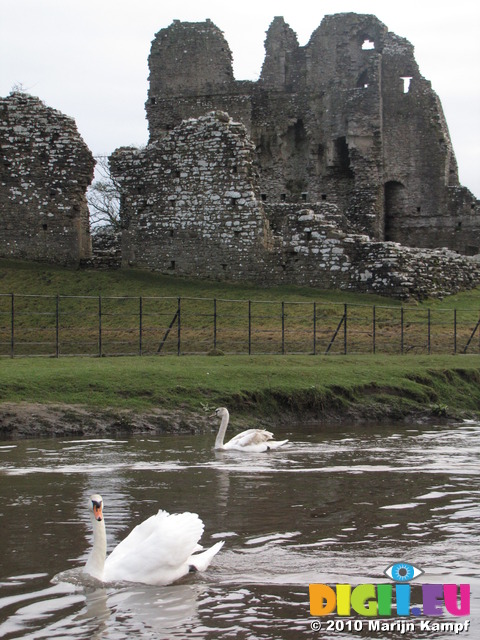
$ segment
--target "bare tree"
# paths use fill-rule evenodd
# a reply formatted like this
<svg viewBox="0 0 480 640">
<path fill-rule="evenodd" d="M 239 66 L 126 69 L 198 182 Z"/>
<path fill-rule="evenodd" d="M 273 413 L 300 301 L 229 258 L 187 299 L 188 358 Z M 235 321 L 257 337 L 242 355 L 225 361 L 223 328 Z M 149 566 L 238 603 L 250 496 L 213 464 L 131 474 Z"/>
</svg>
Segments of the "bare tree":
<svg viewBox="0 0 480 640">
<path fill-rule="evenodd" d="M 111 174 L 107 156 L 95 156 L 96 164 L 94 180 L 87 193 L 87 197 L 90 213 L 90 220 L 92 228 L 110 225 L 114 231 L 120 231 L 120 193 L 119 184 Z"/>
</svg>

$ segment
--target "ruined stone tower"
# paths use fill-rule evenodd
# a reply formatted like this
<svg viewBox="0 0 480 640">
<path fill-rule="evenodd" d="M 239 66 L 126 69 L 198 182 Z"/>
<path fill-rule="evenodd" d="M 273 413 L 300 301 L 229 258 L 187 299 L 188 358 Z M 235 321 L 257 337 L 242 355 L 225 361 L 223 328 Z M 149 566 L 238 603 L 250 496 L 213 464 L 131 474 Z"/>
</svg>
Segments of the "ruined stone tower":
<svg viewBox="0 0 480 640">
<path fill-rule="evenodd" d="M 94 160 L 90 151 L 78 132 L 74 121 L 58 111 L 48 107 L 39 99 L 23 93 L 15 92 L 0 100 L 0 147 L 2 159 L 0 170 L 0 256 L 46 261 L 75 266 L 81 259 L 91 256 L 91 245 L 86 190 L 93 178 Z"/>
<path fill-rule="evenodd" d="M 480 235 L 476 200 L 470 192 L 459 184 L 456 161 L 440 101 L 428 81 L 420 74 L 411 43 L 392 33 L 374 16 L 349 13 L 327 16 L 313 33 L 307 45 L 299 46 L 296 35 L 280 16 L 273 20 L 265 40 L 265 60 L 258 82 L 236 81 L 233 76 L 230 49 L 221 31 L 209 20 L 203 23 L 176 22 L 156 34 L 149 59 L 150 85 L 146 106 L 151 142 L 157 141 L 185 118 L 196 118 L 211 110 L 222 110 L 244 125 L 255 146 L 260 195 L 264 202 L 310 203 L 324 201 L 335 204 L 347 218 L 351 229 L 379 240 L 390 240 L 417 247 L 448 247 L 465 254 L 479 253 Z"/>
</svg>

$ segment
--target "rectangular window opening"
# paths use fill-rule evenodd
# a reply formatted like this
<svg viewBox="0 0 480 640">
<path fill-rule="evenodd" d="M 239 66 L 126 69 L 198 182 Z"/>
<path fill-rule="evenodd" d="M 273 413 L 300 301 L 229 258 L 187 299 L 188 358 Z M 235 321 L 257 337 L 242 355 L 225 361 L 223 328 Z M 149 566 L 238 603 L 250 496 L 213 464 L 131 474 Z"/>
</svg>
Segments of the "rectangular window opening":
<svg viewBox="0 0 480 640">
<path fill-rule="evenodd" d="M 403 82 L 403 93 L 409 93 L 412 77 L 410 76 L 402 76 L 401 78 Z"/>
<path fill-rule="evenodd" d="M 362 50 L 371 50 L 375 49 L 375 45 L 374 41 L 368 40 L 370 39 L 365 39 L 362 45 Z"/>
</svg>

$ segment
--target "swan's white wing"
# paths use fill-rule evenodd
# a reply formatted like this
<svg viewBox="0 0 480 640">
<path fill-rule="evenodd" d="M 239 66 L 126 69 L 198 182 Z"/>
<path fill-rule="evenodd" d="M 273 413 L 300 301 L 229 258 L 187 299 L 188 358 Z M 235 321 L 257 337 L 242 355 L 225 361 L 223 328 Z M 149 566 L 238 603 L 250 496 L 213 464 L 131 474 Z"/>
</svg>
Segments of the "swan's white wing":
<svg viewBox="0 0 480 640">
<path fill-rule="evenodd" d="M 273 434 L 269 431 L 257 429 L 250 429 L 237 435 L 224 445 L 224 448 L 257 453 L 279 448 L 288 442 L 288 440 L 278 441 L 273 440 Z"/>
<path fill-rule="evenodd" d="M 251 445 L 260 444 L 267 442 L 273 438 L 273 433 L 265 430 L 257 429 L 249 429 L 233 437 L 226 445 L 234 445 L 237 447 L 243 447 Z"/>
<path fill-rule="evenodd" d="M 156 515 L 149 518 L 138 526 L 114 549 L 105 562 L 104 578 L 106 582 L 124 580 L 157 584 L 166 584 L 179 578 L 188 571 L 188 562 L 191 555 L 197 548 L 197 544 L 203 532 L 204 526 L 198 515 L 193 513 L 169 514 L 164 511 L 159 511 Z"/>
</svg>

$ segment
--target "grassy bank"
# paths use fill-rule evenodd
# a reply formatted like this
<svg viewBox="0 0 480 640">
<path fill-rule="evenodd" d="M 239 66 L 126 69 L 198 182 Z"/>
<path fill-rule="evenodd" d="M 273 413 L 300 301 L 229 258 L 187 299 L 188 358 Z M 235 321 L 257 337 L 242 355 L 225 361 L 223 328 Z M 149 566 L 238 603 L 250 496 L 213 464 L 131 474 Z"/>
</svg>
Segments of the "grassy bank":
<svg viewBox="0 0 480 640">
<path fill-rule="evenodd" d="M 116 296 L 187 297 L 192 308 L 182 307 L 182 352 L 187 351 L 188 330 L 196 351 L 204 339 L 206 352 L 212 345 L 211 304 L 199 299 L 264 300 L 266 305 L 286 303 L 314 303 L 332 305 L 318 321 L 318 353 L 322 353 L 340 325 L 336 307 L 343 308 L 343 304 L 358 305 L 349 315 L 349 331 L 356 325 L 360 330 L 349 335 L 349 349 L 362 339 L 371 344 L 371 306 L 410 309 L 401 333 L 406 355 L 286 355 L 224 356 L 218 357 L 165 355 L 176 350 L 175 330 L 171 332 L 161 356 L 95 358 L 0 358 L 0 433 L 21 433 L 26 422 L 38 426 L 33 432 L 63 433 L 71 427 L 79 433 L 95 433 L 107 424 L 109 429 L 164 429 L 202 423 L 210 408 L 226 404 L 240 421 L 259 421 L 399 418 L 415 415 L 452 416 L 480 414 L 480 360 L 478 355 L 416 355 L 414 344 L 425 343 L 425 312 L 416 317 L 410 314 L 416 311 L 432 310 L 432 318 L 444 309 L 479 309 L 480 288 L 444 299 L 402 304 L 395 300 L 338 291 L 321 291 L 299 287 L 259 288 L 247 285 L 195 281 L 133 270 L 107 272 L 71 270 L 42 264 L 0 260 L 0 293 L 47 295 L 46 305 L 53 296 Z M 257 333 L 252 332 L 254 350 L 268 352 L 285 347 L 285 354 L 295 350 L 292 337 L 306 336 L 306 351 L 312 347 L 310 325 L 289 306 L 285 321 L 285 336 L 277 313 L 259 307 Z M 36 308 L 29 314 L 16 302 L 15 339 L 36 341 L 51 340 L 52 327 L 44 328 L 53 316 L 42 308 L 43 301 L 35 299 Z M 60 325 L 61 339 L 70 331 L 72 344 L 79 345 L 82 328 L 90 313 L 82 301 L 68 316 L 62 299 L 61 320 L 76 318 L 70 329 Z M 225 319 L 216 328 L 220 349 L 231 334 L 239 336 L 235 322 L 244 322 L 236 309 L 225 309 Z M 398 322 L 386 317 L 376 328 L 387 346 L 399 340 Z M 117 318 L 107 307 L 103 327 L 104 348 L 109 336 L 118 334 Z M 3 318 L 4 355 L 9 355 L 10 317 L 7 304 Z M 150 349 L 154 354 L 165 331 L 158 320 Z M 479 316 L 477 312 L 464 324 L 465 340 L 470 336 Z M 97 337 L 94 331 L 88 338 L 97 350 Z M 432 351 L 438 338 L 432 329 Z M 171 322 L 172 311 L 164 316 Z M 420 326 L 421 338 L 415 334 Z M 323 327 L 325 344 L 321 343 Z"/>
<path fill-rule="evenodd" d="M 264 421 L 307 419 L 314 420 L 347 418 L 362 419 L 399 419 L 408 415 L 437 416 L 466 416 L 480 413 L 480 362 L 478 356 L 387 357 L 377 356 L 337 357 L 280 356 L 270 357 L 167 357 L 31 359 L 5 360 L 1 362 L 0 400 L 0 426 L 6 424 L 5 416 L 15 405 L 64 406 L 63 417 L 70 412 L 72 420 L 78 421 L 73 408 L 80 408 L 88 414 L 118 416 L 122 415 L 123 426 L 128 429 L 128 420 L 134 416 L 174 416 L 185 426 L 193 416 L 206 416 L 209 410 L 220 405 L 227 405 L 240 420 L 254 417 Z"/>
</svg>

